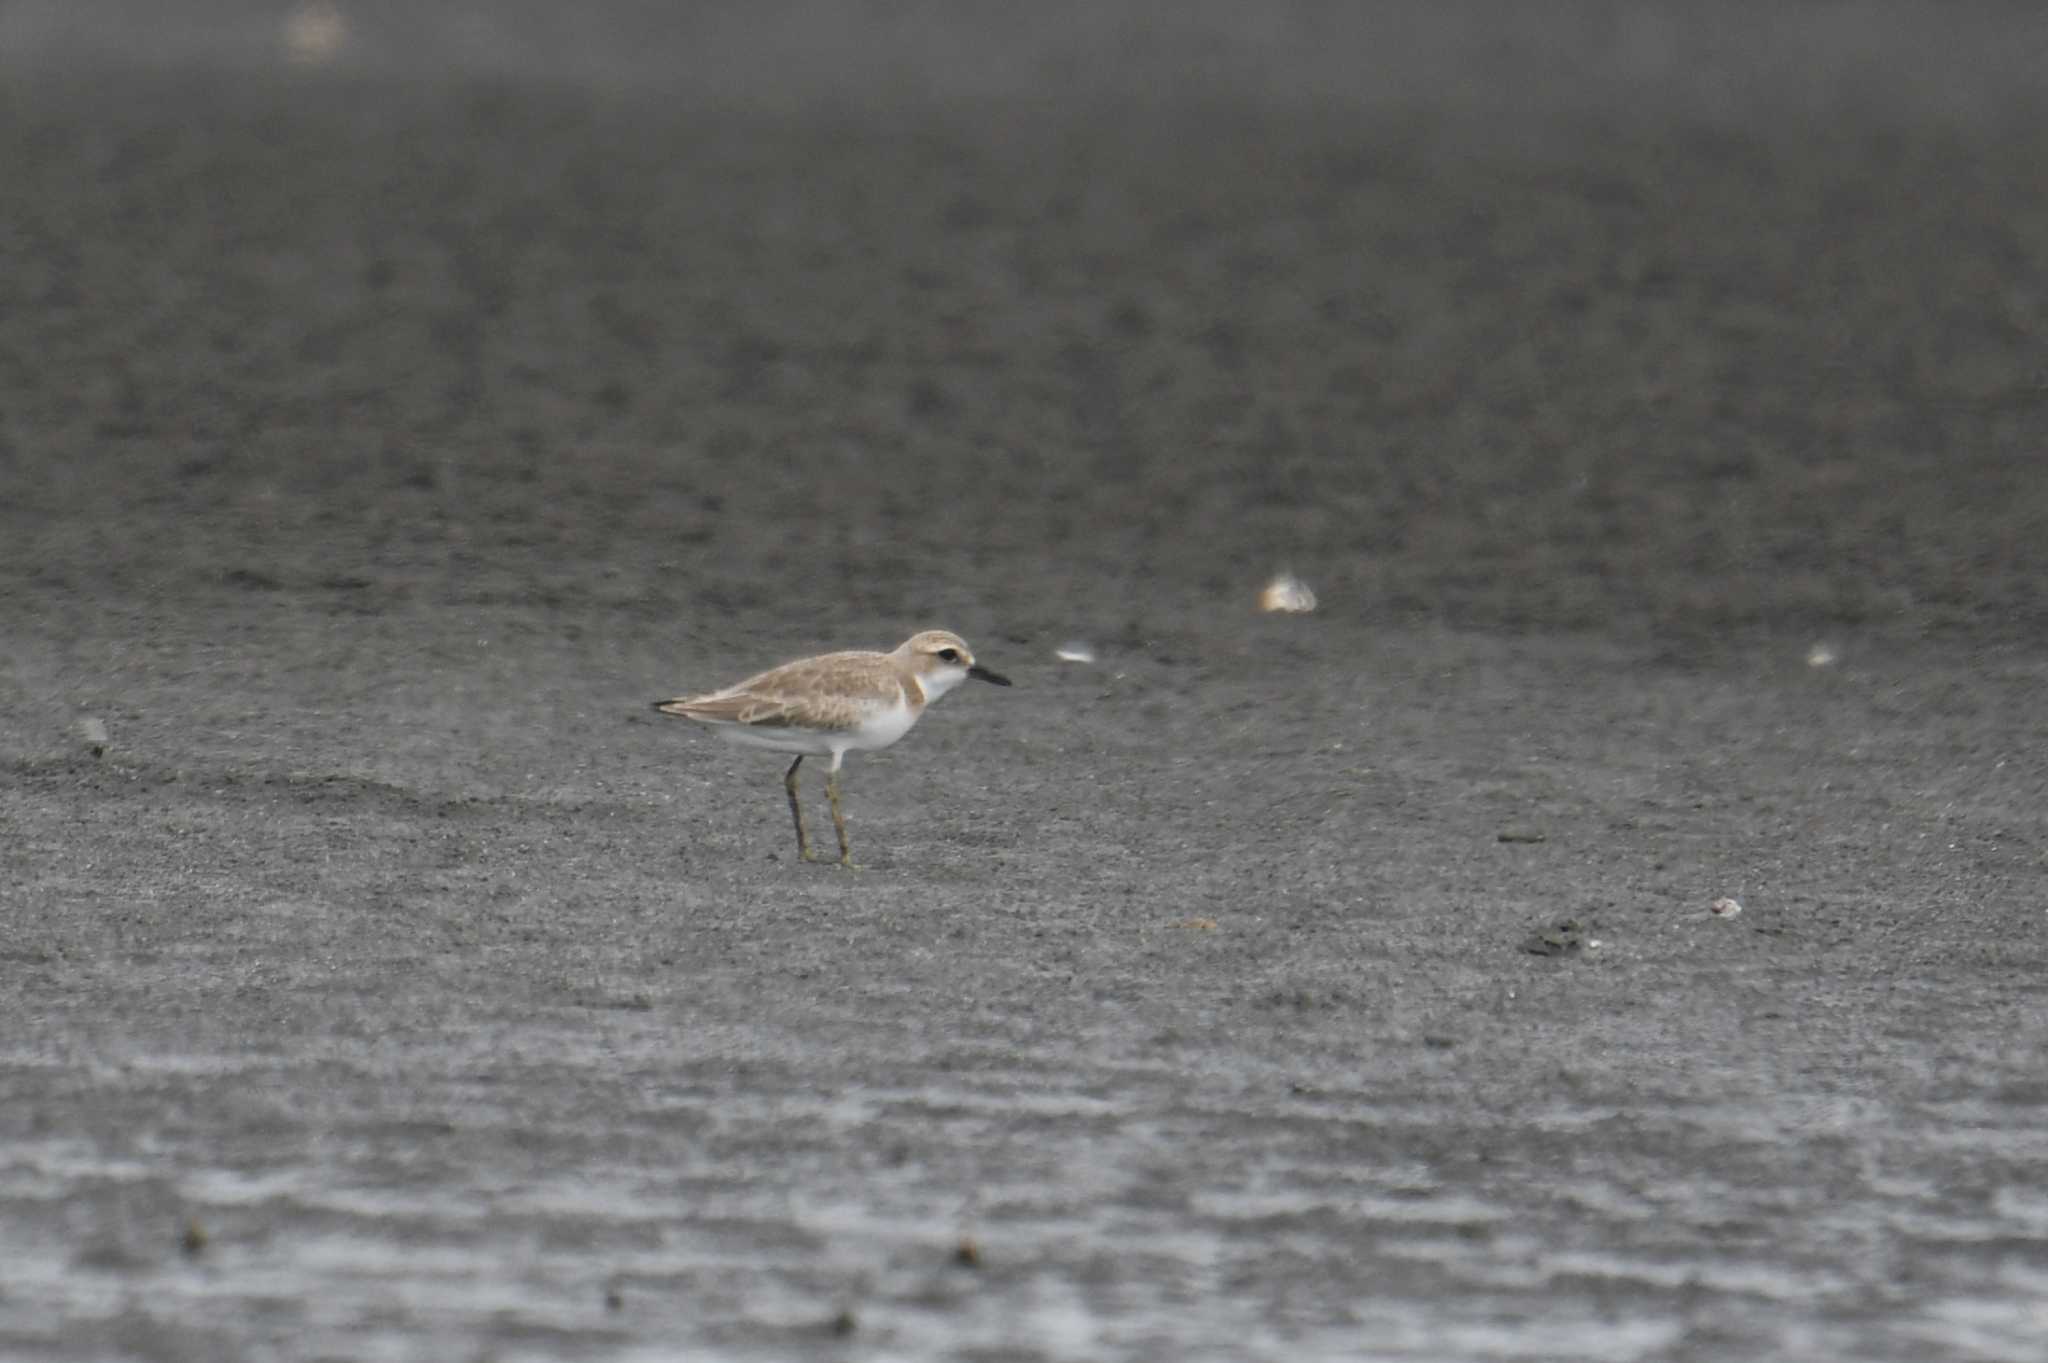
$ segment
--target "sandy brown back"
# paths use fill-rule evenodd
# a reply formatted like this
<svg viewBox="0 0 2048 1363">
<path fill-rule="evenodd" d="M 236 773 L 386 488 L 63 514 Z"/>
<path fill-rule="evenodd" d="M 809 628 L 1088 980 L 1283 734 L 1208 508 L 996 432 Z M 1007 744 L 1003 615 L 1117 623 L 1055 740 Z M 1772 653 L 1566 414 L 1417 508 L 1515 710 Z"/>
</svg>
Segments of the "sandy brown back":
<svg viewBox="0 0 2048 1363">
<path fill-rule="evenodd" d="M 878 709 L 892 709 L 907 697 L 915 709 L 924 703 L 921 689 L 904 687 L 901 671 L 888 654 L 854 651 L 805 658 L 769 670 L 717 692 L 665 702 L 657 707 L 663 712 L 708 722 L 764 727 L 800 727 L 827 731 L 854 729 Z"/>
</svg>

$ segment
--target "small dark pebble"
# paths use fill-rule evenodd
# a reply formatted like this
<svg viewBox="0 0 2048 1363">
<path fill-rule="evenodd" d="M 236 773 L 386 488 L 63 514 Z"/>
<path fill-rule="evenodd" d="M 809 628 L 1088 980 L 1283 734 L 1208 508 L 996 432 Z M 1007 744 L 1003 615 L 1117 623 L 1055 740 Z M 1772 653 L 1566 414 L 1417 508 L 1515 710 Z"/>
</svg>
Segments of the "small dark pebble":
<svg viewBox="0 0 2048 1363">
<path fill-rule="evenodd" d="M 1550 956 L 1573 955 L 1583 951 L 1587 932 L 1578 919 L 1566 919 L 1549 928 L 1535 932 L 1522 942 L 1522 950 L 1531 954 Z"/>
<path fill-rule="evenodd" d="M 138 1272 L 147 1266 L 141 1257 L 116 1241 L 102 1241 L 87 1246 L 74 1257 L 73 1264 L 79 1268 L 109 1272 Z"/>
<path fill-rule="evenodd" d="M 196 1219 L 188 1218 L 183 1229 L 180 1242 L 181 1251 L 189 1258 L 196 1258 L 204 1252 L 208 1245 L 208 1236 Z"/>
<path fill-rule="evenodd" d="M 608 996 L 596 995 L 576 997 L 570 1001 L 572 1006 L 602 1011 L 621 1011 L 638 1012 L 651 1011 L 653 1007 L 652 1001 L 644 995 L 633 994 L 620 996 Z"/>
<path fill-rule="evenodd" d="M 977 1241 L 970 1237 L 962 1237 L 955 1248 L 953 1258 L 956 1265 L 966 1268 L 979 1268 L 983 1262 Z"/>
<path fill-rule="evenodd" d="M 618 1287 L 614 1286 L 606 1289 L 603 1300 L 606 1311 L 617 1312 L 623 1309 L 624 1302 L 622 1293 Z"/>
<path fill-rule="evenodd" d="M 1547 835 L 1539 831 L 1519 828 L 1510 828 L 1497 832 L 1497 841 L 1501 843 L 1522 844 L 1533 844 L 1542 843 L 1547 840 Z"/>
<path fill-rule="evenodd" d="M 833 1334 L 843 1337 L 852 1335 L 858 1329 L 858 1321 L 850 1307 L 839 1311 L 830 1322 L 829 1328 Z"/>
</svg>

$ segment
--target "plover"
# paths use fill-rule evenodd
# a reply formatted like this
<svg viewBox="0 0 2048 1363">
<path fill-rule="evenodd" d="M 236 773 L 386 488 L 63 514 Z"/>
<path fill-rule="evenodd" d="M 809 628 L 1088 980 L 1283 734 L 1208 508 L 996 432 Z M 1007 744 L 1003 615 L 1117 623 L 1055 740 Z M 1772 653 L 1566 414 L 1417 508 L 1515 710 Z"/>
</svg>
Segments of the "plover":
<svg viewBox="0 0 2048 1363">
<path fill-rule="evenodd" d="M 965 641 L 947 630 L 927 630 L 915 635 L 891 652 L 848 651 L 800 658 L 715 692 L 655 702 L 657 712 L 699 721 L 730 743 L 798 754 L 783 778 L 803 860 L 814 860 L 799 799 L 798 772 L 805 755 L 831 755 L 826 788 L 839 844 L 841 867 L 853 868 L 837 776 L 847 751 L 883 749 L 902 738 L 932 703 L 969 677 L 1007 687 L 1011 681 L 979 665 Z"/>
</svg>

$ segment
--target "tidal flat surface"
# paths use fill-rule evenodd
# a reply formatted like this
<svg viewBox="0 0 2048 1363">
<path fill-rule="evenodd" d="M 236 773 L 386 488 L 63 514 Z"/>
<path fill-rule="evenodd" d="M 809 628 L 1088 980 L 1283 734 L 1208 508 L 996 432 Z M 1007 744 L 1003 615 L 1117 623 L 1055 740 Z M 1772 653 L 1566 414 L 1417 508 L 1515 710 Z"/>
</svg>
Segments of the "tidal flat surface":
<svg viewBox="0 0 2048 1363">
<path fill-rule="evenodd" d="M 1128 53 L 1160 82 L 1124 90 L 1058 29 L 936 30 L 897 65 L 868 31 L 835 66 L 797 24 L 735 51 L 735 69 L 794 73 L 766 94 L 695 54 L 672 84 L 597 45 L 550 78 L 546 24 L 439 68 L 392 56 L 397 11 L 364 6 L 344 56 L 272 66 L 271 12 L 219 3 L 157 60 L 26 5 L 0 24 L 0 1355 L 27 1360 L 182 1359 L 2035 1359 L 2048 1329 L 2048 388 L 2048 132 L 2038 93 L 1987 60 L 1965 99 L 1906 71 L 1999 48 L 1979 21 L 1894 6 L 1831 45 L 1820 18 L 1778 30 L 1814 82 L 1729 39 L 1704 74 L 1692 20 L 1477 43 L 1471 25 L 1386 37 L 1448 76 L 1351 91 L 1314 6 L 1211 51 L 1220 11 Z M 824 647 L 886 647 L 927 624 L 958 629 L 1016 688 L 965 688 L 845 780 L 860 875 L 793 863 L 778 764 L 649 713 L 646 702 Z M 1313 615 L 1260 615 L 1258 588 L 1284 568 L 1316 589 Z M 410 49 L 465 53 L 480 31 L 455 24 Z"/>
</svg>

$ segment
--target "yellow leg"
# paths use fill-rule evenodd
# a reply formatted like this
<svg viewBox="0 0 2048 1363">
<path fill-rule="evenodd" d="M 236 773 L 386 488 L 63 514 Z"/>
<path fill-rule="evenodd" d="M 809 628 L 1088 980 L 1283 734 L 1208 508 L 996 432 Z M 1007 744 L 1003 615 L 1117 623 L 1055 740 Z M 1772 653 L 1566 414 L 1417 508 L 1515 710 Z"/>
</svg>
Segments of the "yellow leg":
<svg viewBox="0 0 2048 1363">
<path fill-rule="evenodd" d="M 799 797 L 798 771 L 804 758 L 800 753 L 786 773 L 785 786 L 796 830 L 800 859 L 807 861 L 816 859 L 809 845 Z"/>
<path fill-rule="evenodd" d="M 840 848 L 839 864 L 842 868 L 856 870 L 860 868 L 851 860 L 849 839 L 840 801 L 837 769 L 828 773 L 826 788 Z"/>
</svg>

